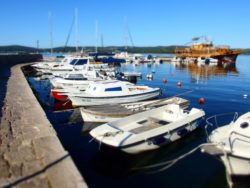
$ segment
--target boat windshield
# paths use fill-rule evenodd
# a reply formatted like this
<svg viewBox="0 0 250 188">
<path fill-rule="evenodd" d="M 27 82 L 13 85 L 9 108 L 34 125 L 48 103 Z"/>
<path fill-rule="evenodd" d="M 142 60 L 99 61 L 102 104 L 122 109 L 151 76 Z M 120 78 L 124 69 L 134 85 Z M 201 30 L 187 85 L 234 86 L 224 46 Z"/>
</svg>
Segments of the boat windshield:
<svg viewBox="0 0 250 188">
<path fill-rule="evenodd" d="M 75 59 L 71 61 L 70 64 L 73 65 L 82 65 L 87 64 L 88 60 L 86 59 L 77 59 L 79 60 Z"/>
<path fill-rule="evenodd" d="M 122 91 L 122 88 L 120 87 L 113 87 L 111 88 L 105 88 L 105 92 L 118 91 Z"/>
</svg>

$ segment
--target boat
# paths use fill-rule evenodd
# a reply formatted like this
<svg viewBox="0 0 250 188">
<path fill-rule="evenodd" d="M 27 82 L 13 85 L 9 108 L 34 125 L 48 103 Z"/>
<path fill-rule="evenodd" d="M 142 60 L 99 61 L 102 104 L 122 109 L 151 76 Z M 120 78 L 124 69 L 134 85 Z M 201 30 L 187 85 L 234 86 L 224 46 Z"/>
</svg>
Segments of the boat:
<svg viewBox="0 0 250 188">
<path fill-rule="evenodd" d="M 190 132 L 194 131 L 199 125 L 200 119 L 205 115 L 204 111 L 193 107 L 190 111 L 185 110 L 176 104 L 163 105 L 164 106 L 129 116 L 115 121 L 104 124 L 90 131 L 90 135 L 96 140 L 100 143 L 112 147 L 119 149 L 127 153 L 133 154 L 156 149 L 164 145 L 168 144 L 177 140 L 186 135 Z"/>
<path fill-rule="evenodd" d="M 69 100 L 68 95 L 70 92 L 79 93 L 83 91 L 85 91 L 85 90 L 87 86 L 83 85 L 81 86 L 76 86 L 72 87 L 68 86 L 64 86 L 63 88 L 52 88 L 50 93 L 51 95 L 54 99 L 54 100 L 61 101 L 67 101 Z M 85 82 L 88 83 L 90 82 Z"/>
<path fill-rule="evenodd" d="M 30 66 L 36 69 L 36 71 L 41 72 L 39 71 L 46 70 L 51 69 L 51 68 L 60 66 L 65 65 L 70 63 L 74 57 L 72 56 L 67 56 L 64 58 L 59 62 L 55 61 L 50 62 L 52 61 L 50 61 L 38 62 L 34 64 L 33 64 Z"/>
<path fill-rule="evenodd" d="M 71 71 L 80 70 L 82 70 L 84 67 L 84 65 L 89 64 L 91 59 L 88 57 L 75 57 L 77 58 L 73 58 L 68 64 L 62 64 L 61 66 L 53 67 L 48 70 L 47 69 L 47 73 L 50 73 L 56 76 L 59 76 L 61 74 L 65 74 L 66 72 L 66 74 Z"/>
<path fill-rule="evenodd" d="M 219 120 L 219 116 L 222 120 L 225 116 L 220 115 L 216 115 L 207 119 L 206 131 L 210 127 L 215 127 L 220 126 L 213 130 L 208 136 L 208 141 L 212 145 L 203 146 L 202 151 L 210 155 L 220 158 L 226 168 L 227 173 L 232 177 L 238 176 L 245 177 L 243 176 L 249 177 L 250 173 L 250 112 L 248 112 L 238 117 L 238 113 L 233 114 L 231 119 L 234 119 L 230 123 L 226 124 L 220 124 Z"/>
<path fill-rule="evenodd" d="M 226 63 L 230 63 L 234 64 L 236 61 L 237 56 L 241 53 L 241 50 L 234 50 L 229 48 L 231 47 L 227 46 L 214 46 L 211 40 L 206 36 L 202 36 L 198 37 L 194 37 L 192 40 L 191 45 L 190 47 L 177 47 L 175 50 L 175 55 L 177 59 L 194 58 L 204 57 L 208 58 L 208 57 L 212 58 L 217 59 L 220 64 Z"/>
<path fill-rule="evenodd" d="M 76 72 L 68 72 L 70 73 L 66 74 L 62 77 L 55 77 L 50 79 L 51 85 L 52 85 L 51 92 L 51 97 L 52 95 L 54 99 L 62 101 L 68 100 L 68 98 L 67 94 L 71 92 L 78 93 L 82 91 L 85 91 L 89 84 L 90 83 L 95 82 L 93 81 L 103 80 L 103 79 L 99 77 L 97 72 L 85 74 Z"/>
<path fill-rule="evenodd" d="M 53 88 L 63 88 L 68 86 L 77 87 L 81 86 L 85 88 L 87 87 L 89 83 L 87 82 L 91 81 L 95 81 L 99 80 L 108 79 L 108 78 L 104 76 L 91 65 L 87 64 L 89 65 L 85 65 L 82 70 L 74 71 L 70 71 L 64 74 L 60 74 L 60 75 L 51 79 L 50 78 L 51 85 L 52 83 Z"/>
<path fill-rule="evenodd" d="M 177 97 L 170 97 L 172 98 L 162 99 L 157 99 L 153 100 L 136 102 L 132 103 L 120 104 L 110 104 L 93 106 L 85 107 L 81 107 L 80 110 L 82 117 L 84 122 L 108 122 L 120 119 L 133 114 L 148 110 L 154 108 L 162 106 L 168 104 L 177 104 L 181 106 L 183 108 L 187 108 L 189 104 L 189 101 L 185 99 Z"/>
<path fill-rule="evenodd" d="M 72 102 L 73 106 L 87 106 L 107 104 L 117 104 L 133 102 L 146 100 L 156 98 L 160 95 L 161 91 L 160 88 L 153 88 L 146 86 L 140 85 L 136 85 L 129 82 L 114 80 L 107 80 L 103 81 L 96 81 L 92 83 L 90 83 L 87 89 L 83 92 L 79 94 L 80 93 L 69 93 L 68 96 L 69 98 Z"/>
</svg>

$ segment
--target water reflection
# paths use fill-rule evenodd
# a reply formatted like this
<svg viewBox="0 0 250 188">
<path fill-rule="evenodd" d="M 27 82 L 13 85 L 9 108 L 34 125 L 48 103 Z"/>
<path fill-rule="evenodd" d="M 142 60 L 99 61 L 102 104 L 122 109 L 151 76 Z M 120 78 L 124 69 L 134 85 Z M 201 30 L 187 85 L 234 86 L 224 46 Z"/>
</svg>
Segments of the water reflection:
<svg viewBox="0 0 250 188">
<path fill-rule="evenodd" d="M 57 101 L 55 100 L 53 104 L 53 111 L 55 112 L 67 110 L 73 110 L 72 102 L 70 100 L 66 101 Z"/>
<path fill-rule="evenodd" d="M 235 65 L 235 64 L 230 66 L 230 65 L 224 67 L 215 65 L 213 66 L 208 65 L 204 65 L 200 66 L 194 63 L 185 64 L 183 63 L 179 63 L 175 62 L 174 65 L 177 71 L 178 70 L 184 70 L 188 72 L 191 76 L 191 82 L 194 83 L 206 83 L 206 82 L 210 77 L 215 76 L 227 76 L 228 74 L 239 75 L 239 73 Z"/>
<path fill-rule="evenodd" d="M 92 165 L 95 170 L 104 175 L 113 176 L 111 177 L 119 178 L 133 174 L 148 173 L 157 173 L 161 171 L 161 169 L 165 167 L 164 162 L 174 159 L 187 152 L 196 145 L 200 143 L 199 139 L 203 139 L 205 134 L 202 129 L 198 129 L 182 139 L 168 145 L 157 150 L 146 152 L 140 153 L 142 154 L 132 155 L 128 154 L 121 151 L 113 148 L 108 147 L 104 145 L 98 146 L 100 148 L 98 152 L 92 157 L 91 162 Z M 151 165 L 152 166 L 156 165 L 152 169 Z M 174 169 L 168 169 L 171 171 Z M 157 166 L 161 163 L 162 165 Z"/>
</svg>

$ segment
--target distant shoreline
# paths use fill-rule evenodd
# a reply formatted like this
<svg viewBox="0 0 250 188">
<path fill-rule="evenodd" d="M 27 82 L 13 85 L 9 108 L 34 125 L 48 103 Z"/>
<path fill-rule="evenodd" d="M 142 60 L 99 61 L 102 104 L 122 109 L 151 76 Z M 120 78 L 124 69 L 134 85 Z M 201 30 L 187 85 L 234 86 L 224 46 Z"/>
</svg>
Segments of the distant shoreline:
<svg viewBox="0 0 250 188">
<path fill-rule="evenodd" d="M 128 47 L 127 50 L 122 46 L 116 46 L 98 47 L 98 52 L 117 52 L 126 51 L 129 53 L 146 53 L 161 54 L 163 53 L 174 54 L 175 48 L 178 47 L 183 47 L 185 46 L 180 46 L 172 45 L 170 46 L 165 46 L 145 47 Z M 41 53 L 50 52 L 51 48 L 39 48 L 39 49 L 31 47 L 16 45 L 10 45 L 8 46 L 0 46 L 0 53 L 11 53 L 15 52 L 24 53 Z M 76 48 L 74 47 L 55 47 L 57 48 L 53 48 L 53 52 L 58 53 L 64 53 L 75 52 Z M 93 46 L 86 46 L 84 47 L 78 47 L 78 49 L 79 49 L 85 52 L 91 52 L 95 51 L 95 47 Z M 242 49 L 242 53 L 240 54 L 250 54 L 250 48 L 246 48 L 248 49 Z"/>
</svg>

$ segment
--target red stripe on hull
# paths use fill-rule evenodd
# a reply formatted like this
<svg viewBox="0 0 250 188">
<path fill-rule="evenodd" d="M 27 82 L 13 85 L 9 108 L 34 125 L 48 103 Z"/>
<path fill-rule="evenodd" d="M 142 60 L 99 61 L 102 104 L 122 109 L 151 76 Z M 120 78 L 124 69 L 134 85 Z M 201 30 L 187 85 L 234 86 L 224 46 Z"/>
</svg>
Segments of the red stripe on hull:
<svg viewBox="0 0 250 188">
<path fill-rule="evenodd" d="M 51 91 L 51 94 L 53 98 L 60 101 L 64 101 L 68 100 L 68 96 L 67 95 L 63 95 L 64 93 L 65 92 Z"/>
</svg>

